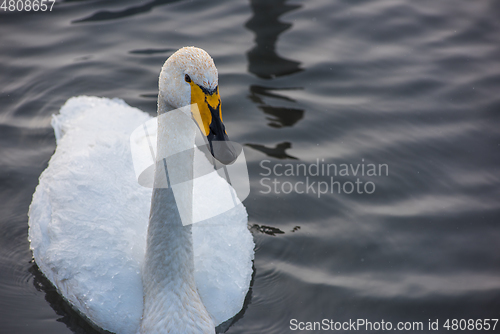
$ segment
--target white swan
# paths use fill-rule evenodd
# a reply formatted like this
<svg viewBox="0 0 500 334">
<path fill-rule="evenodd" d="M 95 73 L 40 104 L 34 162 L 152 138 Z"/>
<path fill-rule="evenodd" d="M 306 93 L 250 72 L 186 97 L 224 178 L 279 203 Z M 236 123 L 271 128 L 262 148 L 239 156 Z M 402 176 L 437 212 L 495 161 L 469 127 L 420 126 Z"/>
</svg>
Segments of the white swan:
<svg viewBox="0 0 500 334">
<path fill-rule="evenodd" d="M 56 133 L 57 148 L 40 178 L 29 211 L 29 239 L 34 258 L 40 269 L 70 304 L 97 326 L 114 333 L 215 333 L 214 327 L 233 316 L 241 309 L 251 279 L 254 242 L 247 227 L 247 215 L 242 203 L 223 214 L 199 223 L 183 227 L 171 188 L 151 190 L 140 186 L 135 177 L 130 150 L 130 135 L 134 129 L 150 119 L 148 115 L 117 100 L 93 97 L 70 98 L 51 122 Z M 158 115 L 196 102 L 200 112 L 192 117 L 210 141 L 227 140 L 221 117 L 217 70 L 210 56 L 200 48 L 186 47 L 177 51 L 164 64 L 159 80 Z M 194 135 L 185 132 L 196 131 L 185 124 L 163 124 L 159 119 L 158 132 L 158 150 L 194 145 Z M 202 202 L 204 211 L 217 204 L 219 191 L 228 185 L 219 176 L 204 179 L 194 190 L 194 200 Z M 230 160 L 233 152 L 218 152 L 214 145 L 212 152 L 216 158 Z M 155 183 L 159 177 L 158 167 L 155 172 Z"/>
</svg>

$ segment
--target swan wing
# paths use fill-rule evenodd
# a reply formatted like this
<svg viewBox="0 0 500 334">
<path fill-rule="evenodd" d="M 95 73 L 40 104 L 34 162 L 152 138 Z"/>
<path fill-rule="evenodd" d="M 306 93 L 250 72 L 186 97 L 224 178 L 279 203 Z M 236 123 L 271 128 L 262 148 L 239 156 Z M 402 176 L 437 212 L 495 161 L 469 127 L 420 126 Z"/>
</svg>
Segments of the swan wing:
<svg viewBox="0 0 500 334">
<path fill-rule="evenodd" d="M 129 132 L 150 117 L 137 109 L 127 106 L 123 101 L 92 97 L 76 97 L 67 101 L 52 122 L 56 134 L 57 148 L 46 169 L 41 176 L 30 207 L 29 217 L 29 236 L 34 257 L 41 270 L 70 304 L 100 327 L 118 333 L 136 333 L 142 313 L 142 297 L 141 267 L 144 256 L 151 190 L 138 186 L 131 164 L 131 156 L 128 150 Z"/>
</svg>

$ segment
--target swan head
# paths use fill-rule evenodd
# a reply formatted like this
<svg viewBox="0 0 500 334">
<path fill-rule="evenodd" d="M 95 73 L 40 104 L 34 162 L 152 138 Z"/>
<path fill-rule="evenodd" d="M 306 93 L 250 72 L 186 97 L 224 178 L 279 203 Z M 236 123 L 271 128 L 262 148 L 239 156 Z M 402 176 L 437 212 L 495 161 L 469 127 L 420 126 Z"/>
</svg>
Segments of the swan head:
<svg viewBox="0 0 500 334">
<path fill-rule="evenodd" d="M 238 153 L 229 140 L 222 117 L 218 80 L 218 72 L 213 60 L 207 52 L 199 48 L 193 47 L 185 47 L 178 50 L 165 61 L 161 72 L 159 82 L 159 105 L 163 103 L 168 111 L 190 105 L 192 117 L 207 140 L 212 156 L 224 164 L 231 164 L 236 160 Z"/>
</svg>

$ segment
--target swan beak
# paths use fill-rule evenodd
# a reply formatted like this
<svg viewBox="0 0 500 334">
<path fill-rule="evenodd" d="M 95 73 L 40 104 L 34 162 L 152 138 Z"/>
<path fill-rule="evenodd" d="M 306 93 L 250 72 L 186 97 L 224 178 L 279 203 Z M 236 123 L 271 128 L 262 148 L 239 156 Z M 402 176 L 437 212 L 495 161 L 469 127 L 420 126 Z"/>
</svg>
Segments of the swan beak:
<svg viewBox="0 0 500 334">
<path fill-rule="evenodd" d="M 233 144 L 229 140 L 224 128 L 222 121 L 213 120 L 210 126 L 211 132 L 207 137 L 209 144 L 211 153 L 213 157 L 222 163 L 226 165 L 232 164 L 237 158 L 238 154 Z"/>
<path fill-rule="evenodd" d="M 191 110 L 194 119 L 202 132 L 208 140 L 210 151 L 213 157 L 225 165 L 231 164 L 238 158 L 238 153 L 234 146 L 229 140 L 222 118 L 221 109 L 221 102 L 218 87 L 213 90 L 209 90 L 191 82 L 191 101 L 192 105 Z"/>
</svg>

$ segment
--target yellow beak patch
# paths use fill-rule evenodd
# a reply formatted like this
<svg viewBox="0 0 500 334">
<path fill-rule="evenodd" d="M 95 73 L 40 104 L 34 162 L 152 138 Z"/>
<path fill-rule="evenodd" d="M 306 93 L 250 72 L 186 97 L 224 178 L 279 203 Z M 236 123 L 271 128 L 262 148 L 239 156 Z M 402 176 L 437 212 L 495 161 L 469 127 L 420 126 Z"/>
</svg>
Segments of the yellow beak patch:
<svg viewBox="0 0 500 334">
<path fill-rule="evenodd" d="M 210 125 L 212 122 L 212 112 L 218 113 L 222 123 L 221 104 L 218 86 L 215 91 L 210 94 L 207 90 L 203 89 L 192 81 L 190 82 L 191 88 L 191 104 L 197 105 L 197 108 L 192 105 L 191 110 L 193 116 L 199 127 L 205 136 L 208 136 L 210 132 Z"/>
</svg>

